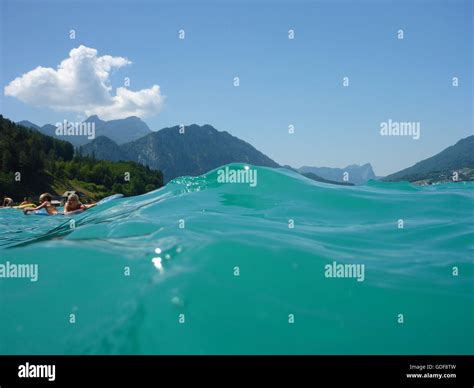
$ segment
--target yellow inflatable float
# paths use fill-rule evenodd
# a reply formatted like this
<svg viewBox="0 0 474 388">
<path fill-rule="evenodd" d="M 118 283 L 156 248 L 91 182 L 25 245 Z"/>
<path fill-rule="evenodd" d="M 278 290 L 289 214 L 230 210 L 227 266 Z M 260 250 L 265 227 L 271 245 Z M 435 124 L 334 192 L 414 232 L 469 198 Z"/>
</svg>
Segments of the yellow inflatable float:
<svg viewBox="0 0 474 388">
<path fill-rule="evenodd" d="M 12 208 L 19 209 L 23 209 L 31 207 L 36 207 L 36 205 L 32 203 L 28 203 L 26 204 L 15 206 Z"/>
</svg>

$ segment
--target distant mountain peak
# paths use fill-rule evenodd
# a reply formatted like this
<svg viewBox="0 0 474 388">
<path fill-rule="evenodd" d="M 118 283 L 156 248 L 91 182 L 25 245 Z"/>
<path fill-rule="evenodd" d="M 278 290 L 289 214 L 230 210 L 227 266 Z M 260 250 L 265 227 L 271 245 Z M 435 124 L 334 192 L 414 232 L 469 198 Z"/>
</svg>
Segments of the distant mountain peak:
<svg viewBox="0 0 474 388">
<path fill-rule="evenodd" d="M 211 129 L 215 131 L 222 132 L 224 131 L 219 131 L 210 124 L 206 124 L 200 125 L 195 123 L 191 123 L 193 124 L 184 125 L 185 129 L 191 128 L 196 129 Z M 180 125 L 176 126 L 172 128 L 180 127 Z"/>
<path fill-rule="evenodd" d="M 146 123 L 136 116 L 130 116 L 124 119 L 120 119 L 107 121 L 101 120 L 98 115 L 90 115 L 83 123 L 93 123 L 95 126 L 95 138 L 102 136 L 104 136 L 110 139 L 119 145 L 136 140 L 152 132 Z M 86 136 L 66 136 L 56 135 L 55 131 L 56 127 L 50 124 L 45 124 L 44 126 L 40 127 L 35 124 L 25 120 L 18 123 L 21 125 L 35 129 L 49 136 L 50 136 L 71 142 L 75 146 L 80 146 L 90 142 L 90 138 Z"/>
<path fill-rule="evenodd" d="M 88 117 L 84 122 L 92 122 L 99 123 L 103 123 L 106 121 L 101 120 L 97 115 L 92 115 Z"/>
<path fill-rule="evenodd" d="M 146 126 L 148 125 L 140 118 L 140 117 L 132 115 L 121 119 L 114 119 L 107 121 L 104 122 L 109 123 L 121 122 L 130 124 L 131 123 L 140 123 Z"/>
<path fill-rule="evenodd" d="M 360 184 L 364 184 L 369 180 L 377 178 L 370 163 L 366 163 L 362 165 L 352 164 L 342 168 L 318 167 L 303 166 L 297 170 L 303 174 L 311 173 L 327 180 L 339 182 L 348 182 L 360 185 Z M 344 178 L 347 177 L 348 181 Z"/>
<path fill-rule="evenodd" d="M 363 164 L 352 164 L 345 167 L 346 169 L 351 168 L 372 168 L 372 167 L 371 163 L 367 163 Z"/>
<path fill-rule="evenodd" d="M 16 124 L 32 129 L 40 130 L 41 128 L 41 127 L 27 120 L 23 120 L 16 123 Z"/>
</svg>

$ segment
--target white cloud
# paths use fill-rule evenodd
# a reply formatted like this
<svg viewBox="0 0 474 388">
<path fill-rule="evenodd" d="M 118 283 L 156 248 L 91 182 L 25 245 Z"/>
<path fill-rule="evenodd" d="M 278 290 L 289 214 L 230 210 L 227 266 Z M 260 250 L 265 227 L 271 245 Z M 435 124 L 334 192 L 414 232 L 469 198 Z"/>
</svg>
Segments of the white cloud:
<svg viewBox="0 0 474 388">
<path fill-rule="evenodd" d="M 60 111 L 66 111 L 82 113 L 88 115 L 96 114 L 106 120 L 123 118 L 134 115 L 144 117 L 156 114 L 161 110 L 164 98 L 161 94 L 159 85 L 154 85 L 150 88 L 137 91 L 132 91 L 122 87 L 118 87 L 114 96 L 109 78 L 112 70 L 131 64 L 128 59 L 121 57 L 113 57 L 109 55 L 98 57 L 97 50 L 82 45 L 77 48 L 71 50 L 68 57 L 61 62 L 56 70 L 52 68 L 38 67 L 11 81 L 4 89 L 5 95 L 17 98 L 23 102 L 38 107 L 47 107 Z"/>
</svg>

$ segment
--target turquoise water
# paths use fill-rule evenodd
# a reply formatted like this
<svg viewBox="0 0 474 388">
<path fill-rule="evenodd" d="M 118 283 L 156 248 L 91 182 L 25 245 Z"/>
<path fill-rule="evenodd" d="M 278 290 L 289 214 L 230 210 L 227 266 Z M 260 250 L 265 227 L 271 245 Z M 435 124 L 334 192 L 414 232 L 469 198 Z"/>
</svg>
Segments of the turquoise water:
<svg viewBox="0 0 474 388">
<path fill-rule="evenodd" d="M 11 263 L 38 264 L 38 278 L 36 282 L 25 279 L 0 278 L 0 354 L 473 354 L 474 348 L 473 183 L 457 183 L 418 188 L 409 184 L 372 182 L 360 187 L 335 186 L 314 182 L 287 170 L 258 167 L 258 185 L 218 182 L 216 169 L 201 177 L 178 178 L 159 190 L 135 197 L 116 199 L 74 217 L 26 217 L 16 209 L 0 209 L 0 264 Z M 325 277 L 325 265 L 335 262 L 342 264 L 364 264 L 364 280 Z M 404 219 L 404 229 L 398 228 L 398 219 Z M 233 164 L 230 169 L 241 169 L 243 165 Z M 453 276 L 453 267 L 458 267 L 458 276 Z"/>
</svg>

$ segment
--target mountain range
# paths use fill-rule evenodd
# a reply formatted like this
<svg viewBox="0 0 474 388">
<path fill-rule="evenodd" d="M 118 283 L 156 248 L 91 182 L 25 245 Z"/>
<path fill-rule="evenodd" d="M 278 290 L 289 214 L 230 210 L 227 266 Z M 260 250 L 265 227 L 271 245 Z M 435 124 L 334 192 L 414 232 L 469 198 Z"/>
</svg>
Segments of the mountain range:
<svg viewBox="0 0 474 388">
<path fill-rule="evenodd" d="M 101 136 L 105 136 L 111 139 L 116 143 L 120 145 L 140 138 L 152 132 L 146 123 L 136 116 L 131 116 L 124 119 L 105 121 L 101 120 L 96 114 L 89 117 L 81 123 L 91 126 L 94 125 L 94 137 L 97 138 Z M 46 124 L 41 127 L 29 121 L 25 120 L 17 123 L 18 124 L 38 131 L 46 135 L 62 140 L 68 141 L 76 147 L 84 145 L 92 140 L 86 135 L 80 136 L 56 135 L 57 125 Z"/>
<path fill-rule="evenodd" d="M 224 131 L 219 131 L 210 125 L 201 126 L 194 124 L 184 127 L 184 134 L 181 127 L 176 126 L 153 131 L 139 118 L 134 116 L 119 120 L 105 121 L 94 115 L 85 120 L 84 124 L 95 124 L 95 139 L 91 140 L 84 136 L 57 136 L 55 125 L 47 124 L 41 127 L 28 121 L 22 121 L 17 124 L 31 128 L 50 136 L 71 142 L 74 146 L 78 147 L 83 155 L 92 155 L 97 159 L 113 161 L 133 161 L 163 172 L 165 182 L 184 175 L 199 175 L 228 163 L 239 162 L 268 167 L 280 167 L 279 164 L 248 143 Z M 411 167 L 382 178 L 376 176 L 370 163 L 362 165 L 350 165 L 344 168 L 317 167 L 305 166 L 295 169 L 289 166 L 284 166 L 311 179 L 322 182 L 347 185 L 361 185 L 372 179 L 382 179 L 388 181 L 398 181 L 403 180 L 420 183 L 432 183 L 449 179 L 456 169 L 460 180 L 474 180 L 474 136 L 470 136 L 432 157 L 418 163 Z"/>
<path fill-rule="evenodd" d="M 218 131 L 210 125 L 199 126 L 194 124 L 186 127 L 184 133 L 180 133 L 180 127 L 177 126 L 154 132 L 138 117 L 129 117 L 125 119 L 105 121 L 94 115 L 82 122 L 86 124 L 93 123 L 95 127 L 95 139 L 91 140 L 86 136 L 72 136 L 56 135 L 56 125 L 47 124 L 39 126 L 29 121 L 21 121 L 17 124 L 34 129 L 42 133 L 55 138 L 71 142 L 74 146 L 79 147 L 84 155 L 94 155 L 97 159 L 114 161 L 127 160 L 135 161 L 148 166 L 153 169 L 159 169 L 163 172 L 166 182 L 181 175 L 198 175 L 227 163 L 236 162 L 244 162 L 256 165 L 272 167 L 280 167 L 277 163 L 244 141 L 235 137 L 224 131 Z M 308 167 L 304 167 L 299 171 L 290 167 L 294 171 L 314 180 L 327 183 L 340 184 L 363 184 L 369 179 L 373 179 L 374 175 L 370 164 L 363 166 L 349 166 L 352 179 L 347 182 L 343 180 L 343 170 L 339 169 Z M 365 172 L 367 166 L 371 174 Z M 369 177 L 364 181 L 363 176 Z"/>
<path fill-rule="evenodd" d="M 163 173 L 166 182 L 176 177 L 187 175 L 194 176 L 204 174 L 210 170 L 228 163 L 237 162 L 248 163 L 254 165 L 272 167 L 280 167 L 277 163 L 244 141 L 231 135 L 225 131 L 219 131 L 209 125 L 198 126 L 194 124 L 186 127 L 182 134 L 179 126 L 167 128 L 149 134 L 134 141 L 119 145 L 109 138 L 102 136 L 81 147 L 81 152 L 86 155 L 93 155 L 99 159 L 114 160 L 132 160 L 148 166 L 152 169 L 160 169 Z"/>
</svg>

